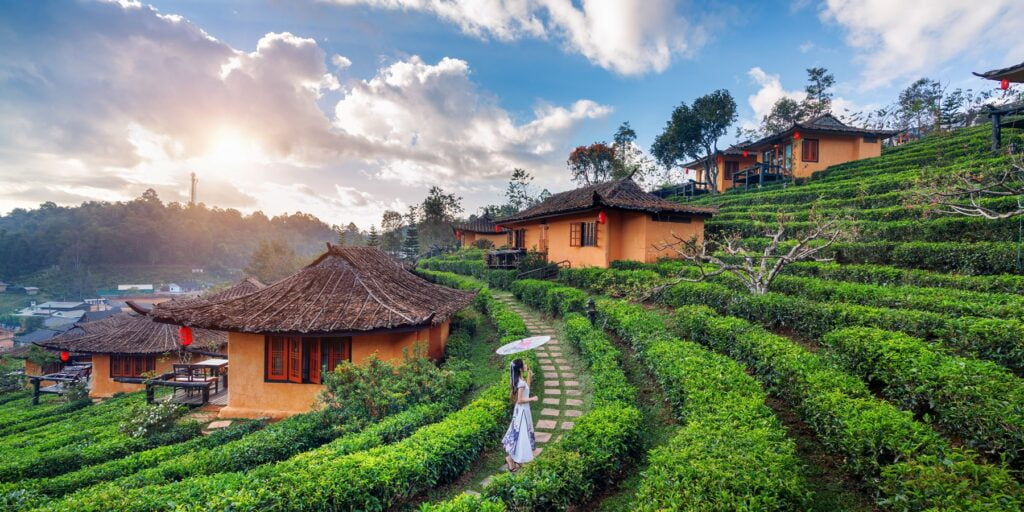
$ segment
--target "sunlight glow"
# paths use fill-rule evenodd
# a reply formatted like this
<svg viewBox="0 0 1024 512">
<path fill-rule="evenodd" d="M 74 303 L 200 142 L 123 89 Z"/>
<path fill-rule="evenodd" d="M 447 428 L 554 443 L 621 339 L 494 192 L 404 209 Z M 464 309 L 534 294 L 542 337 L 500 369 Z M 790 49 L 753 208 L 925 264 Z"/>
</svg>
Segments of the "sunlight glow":
<svg viewBox="0 0 1024 512">
<path fill-rule="evenodd" d="M 206 157 L 210 162 L 223 165 L 228 165 L 244 163 L 254 163 L 263 160 L 263 155 L 261 150 L 255 142 L 247 138 L 237 130 L 229 129 L 223 129 L 218 132 Z"/>
</svg>

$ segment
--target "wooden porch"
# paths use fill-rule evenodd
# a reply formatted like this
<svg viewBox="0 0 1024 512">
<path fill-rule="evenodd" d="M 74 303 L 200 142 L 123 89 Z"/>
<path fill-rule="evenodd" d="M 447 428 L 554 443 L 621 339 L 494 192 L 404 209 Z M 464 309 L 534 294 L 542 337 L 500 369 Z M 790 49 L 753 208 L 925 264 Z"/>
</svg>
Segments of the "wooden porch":
<svg viewBox="0 0 1024 512">
<path fill-rule="evenodd" d="M 759 187 L 767 183 L 788 180 L 792 178 L 792 171 L 780 165 L 760 163 L 757 163 L 749 167 L 734 172 L 732 179 L 732 188 L 738 188 L 742 182 L 743 188 L 748 189 L 751 185 Z"/>
</svg>

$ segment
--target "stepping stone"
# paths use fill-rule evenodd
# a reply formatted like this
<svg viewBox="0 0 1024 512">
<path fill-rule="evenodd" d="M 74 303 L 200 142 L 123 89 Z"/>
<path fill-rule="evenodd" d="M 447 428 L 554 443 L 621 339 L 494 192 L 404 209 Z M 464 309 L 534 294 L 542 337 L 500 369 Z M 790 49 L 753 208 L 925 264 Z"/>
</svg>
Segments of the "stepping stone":
<svg viewBox="0 0 1024 512">
<path fill-rule="evenodd" d="M 552 434 L 547 432 L 535 432 L 535 440 L 540 443 L 544 443 L 548 442 L 551 438 Z"/>
<path fill-rule="evenodd" d="M 568 361 L 564 359 L 560 358 L 556 359 L 555 358 L 555 362 L 561 364 L 568 364 Z"/>
<path fill-rule="evenodd" d="M 558 374 L 557 373 L 549 372 L 543 372 L 543 377 L 546 379 L 554 379 L 558 378 Z"/>
<path fill-rule="evenodd" d="M 557 380 L 545 380 L 543 384 L 547 387 L 558 387 L 559 385 L 559 381 Z"/>
<path fill-rule="evenodd" d="M 564 411 L 566 417 L 578 417 L 582 415 L 583 411 L 575 409 L 572 409 Z"/>
<path fill-rule="evenodd" d="M 208 430 L 219 429 L 226 428 L 232 424 L 232 420 L 218 420 L 220 421 L 215 421 L 209 424 L 207 427 Z"/>
<path fill-rule="evenodd" d="M 583 392 L 578 389 L 568 389 L 570 390 L 566 390 L 566 394 L 572 396 L 581 396 Z"/>
<path fill-rule="evenodd" d="M 536 457 L 543 451 L 543 448 L 536 448 L 533 453 L 533 456 Z"/>
<path fill-rule="evenodd" d="M 577 387 L 579 386 L 579 382 L 574 380 L 570 380 L 565 382 L 565 386 L 572 387 Z"/>
<path fill-rule="evenodd" d="M 481 496 L 481 493 L 471 490 L 468 490 L 464 491 L 464 494 L 472 496 L 477 497 Z"/>
<path fill-rule="evenodd" d="M 557 398 L 544 398 L 541 402 L 545 405 L 554 405 L 556 406 L 560 404 L 560 400 Z"/>
<path fill-rule="evenodd" d="M 562 375 L 562 377 L 572 379 L 576 378 L 576 374 L 573 372 L 563 372 Z"/>
<path fill-rule="evenodd" d="M 549 371 L 554 371 L 556 370 L 555 366 L 549 365 L 542 365 L 541 368 L 542 370 Z"/>
<path fill-rule="evenodd" d="M 561 389 L 555 388 L 546 388 L 545 390 L 545 394 L 548 395 L 560 395 L 561 393 Z"/>
<path fill-rule="evenodd" d="M 481 487 L 485 488 L 490 485 L 493 481 L 494 476 L 492 475 L 485 478 L 485 479 L 480 482 Z"/>
<path fill-rule="evenodd" d="M 561 423 L 560 428 L 564 430 L 568 430 L 572 428 L 574 424 L 574 422 L 566 421 Z"/>
<path fill-rule="evenodd" d="M 552 362 L 550 359 L 540 358 L 537 360 L 542 364 L 546 364 L 550 365 Z"/>
<path fill-rule="evenodd" d="M 535 428 L 541 430 L 550 430 L 555 428 L 557 423 L 555 420 L 538 420 L 537 424 L 536 424 Z"/>
<path fill-rule="evenodd" d="M 566 399 L 565 404 L 568 406 L 581 406 L 583 405 L 583 401 L 579 399 Z"/>
<path fill-rule="evenodd" d="M 558 366 L 558 369 L 562 371 L 571 371 L 572 369 L 571 367 L 566 364 L 563 364 Z M 565 362 L 563 359 L 561 362 Z"/>
<path fill-rule="evenodd" d="M 560 352 L 550 352 L 550 355 L 553 357 L 562 357 L 562 353 Z"/>
<path fill-rule="evenodd" d="M 559 414 L 559 409 L 545 408 L 541 411 L 541 416 L 558 416 Z"/>
</svg>

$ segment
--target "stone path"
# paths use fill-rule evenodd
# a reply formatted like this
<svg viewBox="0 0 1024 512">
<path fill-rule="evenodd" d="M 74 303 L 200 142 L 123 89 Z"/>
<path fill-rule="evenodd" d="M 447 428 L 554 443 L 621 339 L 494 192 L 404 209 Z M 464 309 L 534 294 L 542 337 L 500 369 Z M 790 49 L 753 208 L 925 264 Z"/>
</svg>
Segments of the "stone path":
<svg viewBox="0 0 1024 512">
<path fill-rule="evenodd" d="M 530 391 L 540 399 L 530 405 L 535 421 L 536 456 L 542 452 L 546 443 L 559 441 L 564 433 L 573 427 L 575 419 L 583 414 L 585 404 L 579 376 L 584 370 L 577 362 L 575 348 L 568 343 L 563 344 L 553 322 L 549 319 L 519 302 L 509 293 L 492 290 L 496 297 L 524 319 L 531 335 L 544 335 L 553 337 L 548 343 L 535 350 L 541 367 L 535 370 Z M 485 487 L 491 483 L 494 474 L 480 481 L 479 487 Z M 479 494 L 478 490 L 466 490 L 467 494 Z M 503 463 L 499 471 L 508 471 Z"/>
</svg>

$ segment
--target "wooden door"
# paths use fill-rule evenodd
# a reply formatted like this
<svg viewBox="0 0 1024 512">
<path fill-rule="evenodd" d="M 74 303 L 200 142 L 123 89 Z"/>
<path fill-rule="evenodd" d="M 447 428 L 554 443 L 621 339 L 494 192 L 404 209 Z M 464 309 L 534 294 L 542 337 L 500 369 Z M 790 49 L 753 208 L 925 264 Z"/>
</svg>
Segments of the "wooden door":
<svg viewBox="0 0 1024 512">
<path fill-rule="evenodd" d="M 302 383 L 302 342 L 301 338 L 291 336 L 288 340 L 288 380 L 292 382 Z"/>
<path fill-rule="evenodd" d="M 309 383 L 321 384 L 321 339 L 317 338 L 307 340 L 307 354 Z"/>
</svg>

